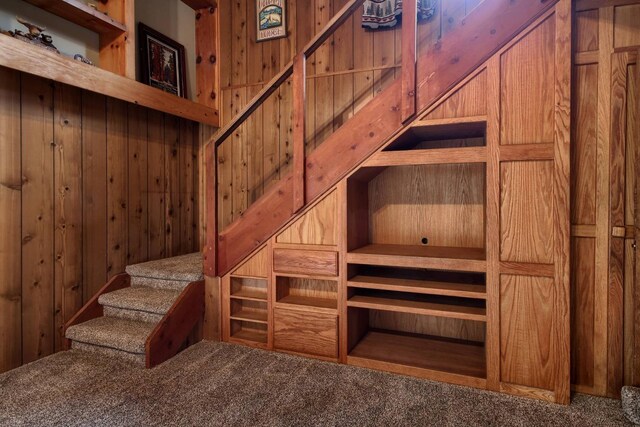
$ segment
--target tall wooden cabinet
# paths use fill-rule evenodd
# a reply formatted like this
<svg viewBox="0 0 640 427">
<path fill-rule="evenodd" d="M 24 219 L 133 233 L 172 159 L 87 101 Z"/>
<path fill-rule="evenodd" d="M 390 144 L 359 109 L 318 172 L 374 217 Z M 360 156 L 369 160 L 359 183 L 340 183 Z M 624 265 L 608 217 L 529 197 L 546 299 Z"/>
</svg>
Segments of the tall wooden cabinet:
<svg viewBox="0 0 640 427">
<path fill-rule="evenodd" d="M 336 188 L 281 231 L 246 263 L 263 258 L 264 271 L 255 278 L 241 267 L 223 278 L 223 332 L 224 339 L 338 362 L 565 403 L 569 400 L 570 293 L 569 282 L 570 241 L 569 188 L 570 64 L 565 60 L 570 54 L 570 11 L 563 1 L 495 55 L 338 184 Z"/>
</svg>

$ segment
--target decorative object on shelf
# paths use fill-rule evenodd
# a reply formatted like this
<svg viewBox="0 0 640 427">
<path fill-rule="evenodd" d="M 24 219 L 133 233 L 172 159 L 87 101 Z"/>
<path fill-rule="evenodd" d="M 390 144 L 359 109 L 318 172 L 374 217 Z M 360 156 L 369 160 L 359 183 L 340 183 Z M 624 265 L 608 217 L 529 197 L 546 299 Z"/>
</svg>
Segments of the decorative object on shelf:
<svg viewBox="0 0 640 427">
<path fill-rule="evenodd" d="M 185 50 L 184 46 L 142 23 L 138 25 L 139 35 L 139 45 L 142 71 L 141 78 L 142 82 L 149 85 L 178 96 L 186 98 Z"/>
<path fill-rule="evenodd" d="M 264 41 L 273 39 L 282 38 L 287 36 L 286 23 L 286 0 L 257 0 L 256 8 L 257 20 L 257 32 L 256 41 Z"/>
<path fill-rule="evenodd" d="M 363 5 L 362 27 L 368 29 L 372 30 L 395 27 L 402 20 L 402 0 L 366 0 Z M 435 0 L 417 0 L 417 18 L 418 22 L 430 20 L 435 15 Z"/>
<path fill-rule="evenodd" d="M 22 18 L 16 16 L 16 20 L 28 29 L 28 33 L 24 33 L 23 31 L 17 29 L 13 31 L 3 31 L 2 33 L 25 42 L 39 46 L 55 52 L 60 53 L 57 48 L 53 44 L 53 40 L 51 36 L 43 33 L 46 29 L 46 28 L 29 22 Z"/>
<path fill-rule="evenodd" d="M 89 65 L 94 66 L 94 64 L 92 61 L 80 54 L 75 54 L 73 58 L 75 60 L 83 63 Z"/>
</svg>

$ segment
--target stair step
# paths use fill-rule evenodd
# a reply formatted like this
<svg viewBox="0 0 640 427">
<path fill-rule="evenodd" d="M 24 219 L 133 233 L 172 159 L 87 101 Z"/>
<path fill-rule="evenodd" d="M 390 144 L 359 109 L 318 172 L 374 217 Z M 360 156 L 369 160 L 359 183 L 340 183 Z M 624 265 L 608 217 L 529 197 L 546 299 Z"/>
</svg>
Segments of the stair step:
<svg viewBox="0 0 640 427">
<path fill-rule="evenodd" d="M 88 344 L 76 341 L 73 340 L 71 348 L 75 350 L 85 351 L 104 355 L 108 357 L 113 357 L 129 361 L 141 367 L 145 367 L 146 361 L 146 355 L 144 354 L 130 353 L 112 348 L 104 347 L 96 345 Z"/>
<path fill-rule="evenodd" d="M 191 281 L 171 280 L 152 278 L 137 276 L 131 276 L 131 287 L 141 287 L 158 289 L 165 290 L 181 291 L 187 286 L 191 283 Z"/>
<path fill-rule="evenodd" d="M 106 317 L 110 317 L 129 320 L 140 322 L 151 323 L 159 323 L 163 319 L 164 315 L 151 313 L 146 312 L 142 311 L 123 309 L 113 307 L 105 306 L 103 309 L 103 315 Z"/>
<path fill-rule="evenodd" d="M 172 281 L 184 281 L 191 282 L 203 279 L 203 261 L 201 253 L 196 252 L 191 254 L 157 260 L 131 265 L 126 267 L 126 272 L 131 276 L 142 277 Z"/>
<path fill-rule="evenodd" d="M 152 314 L 162 315 L 166 314 L 179 296 L 181 292 L 174 290 L 168 290 L 146 287 L 129 287 L 101 295 L 98 301 L 102 306 L 124 310 L 139 311 Z"/>
<path fill-rule="evenodd" d="M 111 317 L 99 317 L 71 327 L 66 332 L 66 338 L 75 341 L 96 346 L 105 347 L 129 353 L 145 355 L 145 345 L 147 338 L 155 327 L 155 323 L 139 322 L 130 320 Z"/>
</svg>

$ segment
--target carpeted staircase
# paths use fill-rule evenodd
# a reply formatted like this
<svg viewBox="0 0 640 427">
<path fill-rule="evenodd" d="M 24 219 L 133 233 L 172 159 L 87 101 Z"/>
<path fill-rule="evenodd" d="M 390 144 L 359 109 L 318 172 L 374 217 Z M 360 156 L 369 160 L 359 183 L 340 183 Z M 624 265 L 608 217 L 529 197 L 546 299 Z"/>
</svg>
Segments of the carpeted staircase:
<svg viewBox="0 0 640 427">
<path fill-rule="evenodd" d="M 66 338 L 72 341 L 72 348 L 98 352 L 127 359 L 143 366 L 145 365 L 145 343 L 150 334 L 171 308 L 187 285 L 203 279 L 202 266 L 202 257 L 199 252 L 187 255 L 147 262 L 126 267 L 126 272 L 131 278 L 131 286 L 113 292 L 102 294 L 97 301 L 103 308 L 103 316 L 69 327 L 66 332 Z"/>
</svg>

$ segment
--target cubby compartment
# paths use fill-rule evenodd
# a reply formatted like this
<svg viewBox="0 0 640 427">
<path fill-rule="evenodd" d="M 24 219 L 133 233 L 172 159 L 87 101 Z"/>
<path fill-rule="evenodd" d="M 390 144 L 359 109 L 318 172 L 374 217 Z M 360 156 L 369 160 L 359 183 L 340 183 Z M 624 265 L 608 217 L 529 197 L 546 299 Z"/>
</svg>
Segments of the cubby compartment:
<svg viewBox="0 0 640 427">
<path fill-rule="evenodd" d="M 267 301 L 242 300 L 231 299 L 230 304 L 230 319 L 235 320 L 257 323 L 262 323 L 266 325 L 268 321 Z"/>
<path fill-rule="evenodd" d="M 456 272 L 379 266 L 353 264 L 348 266 L 348 280 L 347 284 L 350 289 L 356 288 L 403 292 L 421 294 L 480 299 L 486 299 L 486 288 L 485 273 Z"/>
<path fill-rule="evenodd" d="M 482 147 L 486 146 L 486 117 L 471 117 L 467 118 L 436 120 L 416 121 L 388 146 L 383 150 L 386 152 L 394 151 L 428 149 L 438 149 L 472 147 Z"/>
<path fill-rule="evenodd" d="M 348 363 L 356 365 L 377 368 L 413 375 L 481 386 L 486 378 L 486 367 L 485 343 L 486 323 L 460 319 L 445 318 L 409 313 L 353 307 L 348 307 Z"/>
<path fill-rule="evenodd" d="M 348 262 L 353 263 L 407 267 L 417 266 L 425 268 L 479 272 L 486 272 L 485 237 L 486 163 L 463 163 L 459 164 L 437 164 L 363 168 L 348 180 L 348 228 L 347 232 Z"/>
<path fill-rule="evenodd" d="M 244 342 L 252 343 L 267 344 L 267 324 L 261 323 L 251 322 L 235 319 L 231 319 L 230 326 L 230 337 L 232 339 Z"/>
<path fill-rule="evenodd" d="M 299 309 L 292 309 L 279 306 L 274 309 L 274 348 L 281 350 L 333 359 L 338 358 L 338 319 L 337 314 L 333 313 L 310 312 Z"/>
<path fill-rule="evenodd" d="M 267 280 L 265 279 L 240 277 L 231 276 L 230 281 L 230 295 L 231 299 L 239 299 L 259 301 L 267 301 Z"/>
<path fill-rule="evenodd" d="M 337 280 L 331 280 L 313 279 L 307 278 L 283 276 L 278 275 L 275 280 L 276 284 L 276 305 L 281 306 L 293 305 L 318 310 L 328 310 L 333 311 L 337 310 Z"/>
</svg>

